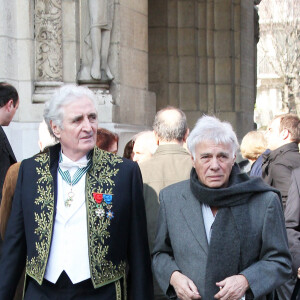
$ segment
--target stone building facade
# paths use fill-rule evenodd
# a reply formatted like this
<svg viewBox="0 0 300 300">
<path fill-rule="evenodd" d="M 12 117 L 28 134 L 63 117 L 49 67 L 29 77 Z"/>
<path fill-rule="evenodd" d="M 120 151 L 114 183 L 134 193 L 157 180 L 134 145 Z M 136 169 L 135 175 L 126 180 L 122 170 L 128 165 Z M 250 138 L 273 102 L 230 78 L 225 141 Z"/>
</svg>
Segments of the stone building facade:
<svg viewBox="0 0 300 300">
<path fill-rule="evenodd" d="M 0 81 L 6 81 L 12 84 L 18 89 L 20 97 L 20 106 L 12 123 L 5 129 L 19 161 L 37 152 L 38 126 L 42 119 L 44 101 L 50 97 L 54 89 L 65 83 L 84 84 L 93 89 L 98 97 L 99 125 L 120 134 L 120 154 L 126 143 L 134 133 L 151 127 L 155 111 L 167 105 L 174 105 L 186 111 L 190 128 L 202 114 L 213 114 L 232 123 L 240 139 L 247 132 L 253 129 L 253 111 L 255 100 L 256 81 L 255 76 L 256 69 L 255 60 L 256 45 L 254 35 L 254 5 L 252 0 L 113 0 L 114 10 L 114 17 L 110 43 L 109 64 L 114 77 L 112 81 L 105 82 L 99 81 L 79 82 L 78 75 L 82 62 L 82 28 L 85 21 L 83 11 L 86 0 L 0 0 L 1 13 L 0 24 Z"/>
</svg>

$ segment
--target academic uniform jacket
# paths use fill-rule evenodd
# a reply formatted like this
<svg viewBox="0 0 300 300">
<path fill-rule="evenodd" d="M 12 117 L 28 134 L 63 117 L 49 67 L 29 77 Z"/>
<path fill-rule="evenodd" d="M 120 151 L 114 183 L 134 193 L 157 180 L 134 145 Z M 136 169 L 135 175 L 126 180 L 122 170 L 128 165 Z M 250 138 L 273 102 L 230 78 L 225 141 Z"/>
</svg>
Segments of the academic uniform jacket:
<svg viewBox="0 0 300 300">
<path fill-rule="evenodd" d="M 1 204 L 2 194 L 2 189 L 4 181 L 7 171 L 12 164 L 16 163 L 16 158 L 11 147 L 6 135 L 2 127 L 0 125 L 0 202 Z"/>
<path fill-rule="evenodd" d="M 158 222 L 158 229 L 153 254 L 153 271 L 164 292 L 172 299 L 177 299 L 176 294 L 170 283 L 170 277 L 174 271 L 178 270 L 194 282 L 203 300 L 212 300 L 205 298 L 205 279 L 207 259 L 209 251 L 209 247 L 206 235 L 200 201 L 193 194 L 190 188 L 190 181 L 186 180 L 163 189 L 160 194 L 160 210 Z M 281 204 L 277 195 L 273 192 L 264 192 L 252 197 L 253 199 L 245 204 L 230 208 L 240 232 L 241 253 L 245 253 L 240 257 L 241 273 L 247 278 L 252 293 L 246 295 L 246 299 L 266 299 L 265 295 L 287 280 L 291 274 L 290 258 L 289 254 Z M 240 210 L 247 210 L 249 218 L 245 219 L 239 218 Z M 246 222 L 250 222 L 252 231 L 242 232 Z"/>
<path fill-rule="evenodd" d="M 115 281 L 117 299 L 124 299 L 127 290 L 128 299 L 152 299 L 152 277 L 149 252 L 147 242 L 146 222 L 144 206 L 141 175 L 137 164 L 101 150 L 95 147 L 93 151 L 93 163 L 86 175 L 86 196 L 88 239 L 91 279 L 95 289 Z M 42 285 L 50 249 L 57 203 L 57 172 L 60 146 L 59 144 L 49 148 L 47 152 L 39 154 L 22 162 L 20 169 L 11 215 L 8 223 L 0 266 L 0 299 L 8 300 L 13 298 L 15 287 L 26 261 L 26 274 Z M 108 300 L 104 295 L 101 299 Z M 123 282 L 129 282 L 126 286 Z"/>
</svg>

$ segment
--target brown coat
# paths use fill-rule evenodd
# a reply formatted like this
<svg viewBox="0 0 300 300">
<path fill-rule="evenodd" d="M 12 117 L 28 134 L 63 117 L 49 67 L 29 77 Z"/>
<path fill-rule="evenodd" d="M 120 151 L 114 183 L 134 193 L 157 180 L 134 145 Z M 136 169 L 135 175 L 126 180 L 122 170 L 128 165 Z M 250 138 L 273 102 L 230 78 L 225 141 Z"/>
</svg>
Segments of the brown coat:
<svg viewBox="0 0 300 300">
<path fill-rule="evenodd" d="M 17 162 L 10 167 L 7 172 L 3 186 L 2 193 L 2 199 L 0 209 L 0 230 L 1 238 L 4 239 L 7 224 L 11 211 L 12 206 L 12 202 L 15 190 L 20 166 L 21 162 Z M 17 287 L 15 295 L 14 300 L 20 300 L 22 299 L 24 280 L 24 271 Z"/>
<path fill-rule="evenodd" d="M 16 186 L 17 179 L 20 166 L 20 162 L 14 164 L 8 169 L 3 186 L 2 195 L 3 195 L 0 210 L 0 231 L 2 239 L 4 239 L 7 223 L 11 212 L 12 202 Z"/>
<path fill-rule="evenodd" d="M 152 251 L 156 232 L 156 226 L 159 207 L 159 192 L 164 188 L 170 185 L 190 178 L 190 173 L 192 166 L 192 160 L 190 155 L 186 149 L 177 144 L 167 144 L 159 146 L 153 156 L 149 159 L 139 164 L 142 173 L 144 189 L 144 194 L 147 222 L 147 226 L 150 251 Z"/>
</svg>

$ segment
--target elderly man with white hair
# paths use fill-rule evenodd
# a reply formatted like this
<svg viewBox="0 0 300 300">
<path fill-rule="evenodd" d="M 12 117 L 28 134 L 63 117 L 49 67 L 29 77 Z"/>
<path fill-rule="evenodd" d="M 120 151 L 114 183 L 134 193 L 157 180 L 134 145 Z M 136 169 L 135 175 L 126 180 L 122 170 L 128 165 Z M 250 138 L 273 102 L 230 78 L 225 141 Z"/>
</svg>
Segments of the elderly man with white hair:
<svg viewBox="0 0 300 300">
<path fill-rule="evenodd" d="M 52 135 L 59 141 L 57 145 L 50 147 L 43 152 L 23 161 L 20 168 L 11 214 L 6 231 L 2 257 L 0 263 L 0 299 L 8 300 L 13 299 L 15 287 L 26 263 L 24 294 L 24 300 L 50 299 L 63 300 L 93 300 L 152 299 L 152 280 L 150 258 L 147 242 L 146 220 L 142 190 L 142 180 L 137 164 L 95 147 L 98 121 L 95 95 L 89 89 L 68 84 L 57 91 L 45 107 L 44 118 Z"/>
<path fill-rule="evenodd" d="M 156 277 L 163 291 L 172 299 L 200 299 L 204 300 L 219 299 L 229 299 L 233 300 L 246 299 L 269 299 L 267 295 L 273 292 L 275 288 L 287 280 L 291 274 L 291 260 L 288 248 L 282 208 L 278 191 L 268 186 L 259 178 L 249 178 L 246 174 L 241 173 L 235 161 L 238 145 L 237 138 L 230 124 L 209 116 L 203 116 L 198 121 L 187 141 L 188 147 L 192 155 L 193 164 L 190 179 L 170 186 L 162 190 L 160 194 L 160 209 L 157 233 L 153 254 L 153 269 Z"/>
</svg>

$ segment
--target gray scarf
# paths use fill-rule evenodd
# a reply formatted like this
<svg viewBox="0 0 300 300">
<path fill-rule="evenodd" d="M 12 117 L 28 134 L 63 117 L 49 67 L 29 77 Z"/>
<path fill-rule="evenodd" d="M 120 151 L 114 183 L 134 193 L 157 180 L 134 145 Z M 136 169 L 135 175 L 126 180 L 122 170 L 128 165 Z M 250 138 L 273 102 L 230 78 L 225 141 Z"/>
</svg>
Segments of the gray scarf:
<svg viewBox="0 0 300 300">
<path fill-rule="evenodd" d="M 192 192 L 199 201 L 208 205 L 218 207 L 218 212 L 212 227 L 212 233 L 210 241 L 206 270 L 205 285 L 205 296 L 201 299 L 206 300 L 214 299 L 214 296 L 219 290 L 215 283 L 221 281 L 227 277 L 238 274 L 242 271 L 241 260 L 243 253 L 243 249 L 241 246 L 241 240 L 245 232 L 251 231 L 251 228 L 239 228 L 232 213 L 233 208 L 238 210 L 239 218 L 248 219 L 249 215 L 243 207 L 244 204 L 251 200 L 252 195 L 268 191 L 273 191 L 280 195 L 280 193 L 263 182 L 261 178 L 257 177 L 251 178 L 245 173 L 240 173 L 239 167 L 235 164 L 232 169 L 227 188 L 214 189 L 206 187 L 199 182 L 197 174 L 194 167 L 191 172 L 190 184 Z M 246 224 L 251 224 L 251 222 L 246 222 Z"/>
</svg>

